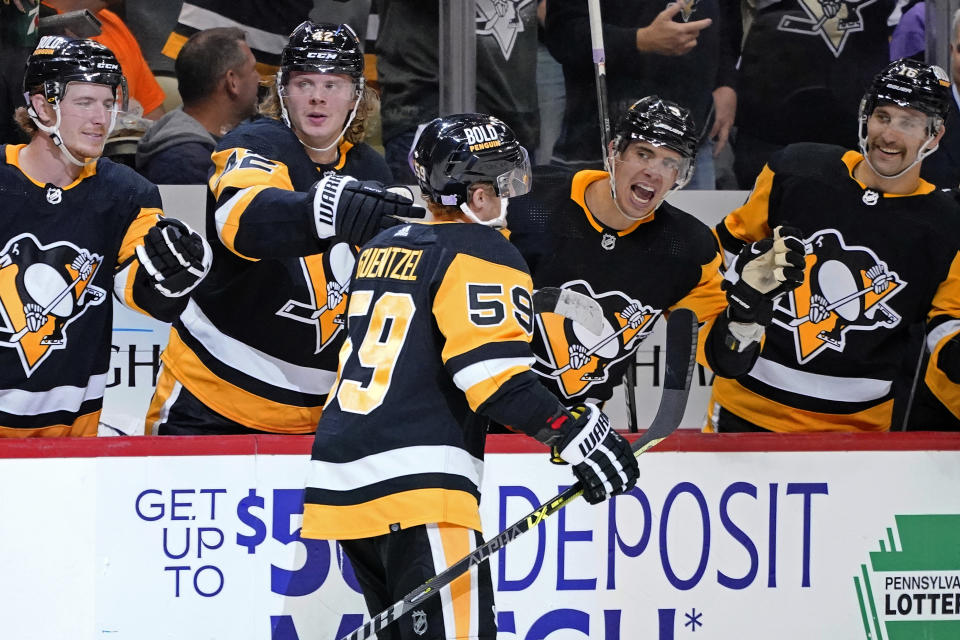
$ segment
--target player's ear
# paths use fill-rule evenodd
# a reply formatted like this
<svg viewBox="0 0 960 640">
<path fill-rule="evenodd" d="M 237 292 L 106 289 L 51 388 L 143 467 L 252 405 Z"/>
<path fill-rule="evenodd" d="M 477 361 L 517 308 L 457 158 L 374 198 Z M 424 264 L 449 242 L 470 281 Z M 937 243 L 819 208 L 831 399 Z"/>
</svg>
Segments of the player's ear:
<svg viewBox="0 0 960 640">
<path fill-rule="evenodd" d="M 474 211 L 481 211 L 489 198 L 488 197 L 487 191 L 483 186 L 479 186 L 469 191 L 469 206 Z"/>
<path fill-rule="evenodd" d="M 945 133 L 946 128 L 945 124 L 941 123 L 939 129 L 932 142 L 933 145 L 938 145 Z"/>
<path fill-rule="evenodd" d="M 36 93 L 29 96 L 31 106 L 43 124 L 53 124 L 54 120 L 54 116 L 51 108 L 42 94 Z"/>
</svg>

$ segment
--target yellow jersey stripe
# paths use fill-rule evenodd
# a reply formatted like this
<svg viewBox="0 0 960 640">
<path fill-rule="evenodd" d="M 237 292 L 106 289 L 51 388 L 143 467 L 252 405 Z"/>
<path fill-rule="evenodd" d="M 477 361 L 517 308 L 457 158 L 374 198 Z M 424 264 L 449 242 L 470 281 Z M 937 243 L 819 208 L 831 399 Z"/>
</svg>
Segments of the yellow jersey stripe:
<svg viewBox="0 0 960 640">
<path fill-rule="evenodd" d="M 168 344 L 162 355 L 163 363 L 181 383 L 186 380 L 191 381 L 187 387 L 191 393 L 207 406 L 223 416 L 247 427 L 273 433 L 305 434 L 314 432 L 322 411 L 321 407 L 297 407 L 276 402 L 251 393 L 220 378 L 206 367 L 196 354 L 182 340 L 176 330 L 172 327 Z"/>
<path fill-rule="evenodd" d="M 478 531 L 482 531 L 477 500 L 467 492 L 435 488 L 399 492 L 360 504 L 340 506 L 314 504 L 309 502 L 305 504 L 301 537 L 316 539 L 339 540 L 374 537 L 388 533 L 390 524 L 397 523 L 404 529 L 428 523 L 447 523 L 469 528 Z"/>
</svg>

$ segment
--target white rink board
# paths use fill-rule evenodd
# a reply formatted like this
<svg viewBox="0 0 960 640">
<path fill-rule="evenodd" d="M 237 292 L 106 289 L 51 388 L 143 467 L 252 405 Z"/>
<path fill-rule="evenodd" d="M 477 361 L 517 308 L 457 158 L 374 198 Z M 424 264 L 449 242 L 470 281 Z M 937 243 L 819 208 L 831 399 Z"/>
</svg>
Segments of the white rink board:
<svg viewBox="0 0 960 640">
<path fill-rule="evenodd" d="M 100 435 L 116 435 L 117 431 L 130 435 L 141 434 L 159 363 L 159 354 L 166 345 L 170 326 L 115 304 L 113 351 L 101 423 L 113 428 L 100 427 Z M 642 428 L 653 420 L 658 402 L 665 341 L 664 322 L 660 322 L 636 354 L 639 363 L 637 393 L 638 423 Z M 695 215 L 712 227 L 728 212 L 743 203 L 748 193 L 743 191 L 683 191 L 671 194 L 668 201 Z M 206 190 L 203 186 L 161 186 L 165 214 L 183 219 L 202 234 Z M 682 427 L 698 429 L 704 425 L 709 395 L 710 378 L 701 374 L 695 377 Z M 623 385 L 604 408 L 619 429 L 627 426 Z"/>
<path fill-rule="evenodd" d="M 642 457 L 641 489 L 596 508 L 577 501 L 491 558 L 502 640 L 635 640 L 791 640 L 867 638 L 854 579 L 869 570 L 878 621 L 935 619 L 960 625 L 960 612 L 936 615 L 886 615 L 883 605 L 888 594 L 895 603 L 902 592 L 884 585 L 886 574 L 871 570 L 871 552 L 894 549 L 908 559 L 929 546 L 948 549 L 953 562 L 895 574 L 933 576 L 950 588 L 927 588 L 924 593 L 960 593 L 956 543 L 960 536 L 960 451 L 781 452 L 651 452 Z M 21 640 L 221 640 L 281 640 L 334 639 L 360 622 L 365 609 L 334 544 L 297 541 L 306 455 L 224 455 L 206 456 L 0 459 L 0 637 Z M 558 492 L 570 479 L 569 470 L 549 464 L 543 454 L 489 454 L 484 478 L 482 514 L 488 538 Z M 904 537 L 905 516 L 953 514 L 949 538 Z"/>
</svg>

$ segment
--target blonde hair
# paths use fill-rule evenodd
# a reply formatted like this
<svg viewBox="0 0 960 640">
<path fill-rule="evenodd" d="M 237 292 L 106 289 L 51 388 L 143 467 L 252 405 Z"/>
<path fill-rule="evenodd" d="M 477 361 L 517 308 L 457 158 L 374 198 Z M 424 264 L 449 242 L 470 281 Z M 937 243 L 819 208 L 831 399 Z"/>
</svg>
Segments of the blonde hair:
<svg viewBox="0 0 960 640">
<path fill-rule="evenodd" d="M 355 145 L 364 141 L 367 136 L 367 122 L 379 111 L 380 103 L 378 92 L 365 85 L 356 114 L 350 126 L 344 134 L 344 139 Z M 267 94 L 259 106 L 259 114 L 277 120 L 281 119 L 280 101 L 275 82 L 267 85 Z"/>
<path fill-rule="evenodd" d="M 19 128 L 31 138 L 39 132 L 39 129 L 29 116 L 25 106 L 20 106 L 15 109 L 13 116 L 13 120 Z"/>
</svg>

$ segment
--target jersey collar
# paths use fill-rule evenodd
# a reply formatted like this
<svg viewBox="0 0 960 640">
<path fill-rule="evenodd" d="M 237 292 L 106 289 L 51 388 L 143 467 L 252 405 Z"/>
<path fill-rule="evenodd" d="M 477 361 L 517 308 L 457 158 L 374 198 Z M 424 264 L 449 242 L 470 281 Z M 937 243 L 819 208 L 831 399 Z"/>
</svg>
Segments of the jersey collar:
<svg viewBox="0 0 960 640">
<path fill-rule="evenodd" d="M 571 183 L 570 197 L 584 212 L 588 222 L 595 230 L 601 233 L 612 233 L 622 237 L 632 232 L 642 224 L 652 221 L 655 217 L 656 209 L 649 215 L 635 222 L 625 229 L 621 230 L 616 230 L 608 227 L 598 220 L 588 208 L 585 201 L 585 195 L 587 187 L 594 182 L 608 177 L 608 172 L 597 170 L 582 170 L 575 174 Z"/>
<path fill-rule="evenodd" d="M 860 152 L 853 150 L 847 150 L 842 157 L 842 161 L 848 170 L 849 177 L 853 180 L 864 190 L 869 188 L 854 176 L 854 168 L 861 162 L 865 161 L 864 157 Z M 918 185 L 914 192 L 907 194 L 901 194 L 881 193 L 884 198 L 906 197 L 929 194 L 938 187 L 919 177 Z"/>
</svg>

